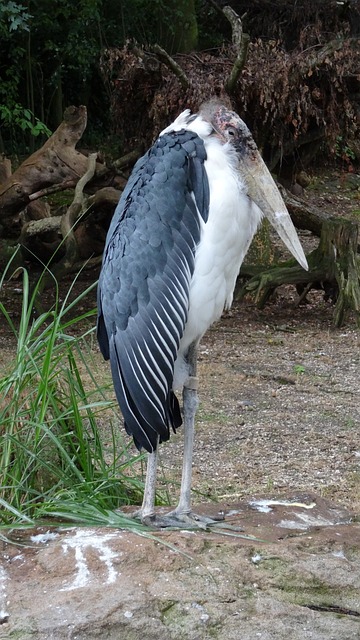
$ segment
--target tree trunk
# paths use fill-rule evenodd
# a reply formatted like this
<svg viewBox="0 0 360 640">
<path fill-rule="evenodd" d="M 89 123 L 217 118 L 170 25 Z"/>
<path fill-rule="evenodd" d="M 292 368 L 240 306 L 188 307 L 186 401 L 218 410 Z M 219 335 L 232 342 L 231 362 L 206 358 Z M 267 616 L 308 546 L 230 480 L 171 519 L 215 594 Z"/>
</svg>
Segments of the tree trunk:
<svg viewBox="0 0 360 640">
<path fill-rule="evenodd" d="M 317 283 L 333 285 L 338 291 L 338 295 L 334 311 L 334 325 L 339 328 L 343 323 L 349 311 L 353 311 L 357 322 L 360 326 L 360 284 L 359 280 L 360 268 L 357 252 L 359 230 L 358 224 L 348 220 L 330 218 L 323 223 L 319 245 L 316 249 L 307 256 L 309 270 L 305 271 L 292 260 L 286 263 L 269 268 L 242 266 L 240 276 L 249 278 L 246 283 L 241 286 L 237 287 L 236 299 L 241 299 L 248 293 L 254 294 L 256 302 L 259 308 L 263 308 L 270 296 L 278 286 L 285 284 L 304 285 L 310 285 L 308 289 Z"/>
<path fill-rule="evenodd" d="M 0 185 L 4 182 L 10 178 L 12 171 L 11 164 L 11 160 L 7 158 L 3 155 L 0 155 Z"/>
<path fill-rule="evenodd" d="M 337 221 L 330 221 L 324 225 L 324 230 L 322 236 L 324 245 L 326 243 L 329 253 L 332 251 L 334 255 L 335 269 L 335 276 L 339 289 L 339 293 L 334 312 L 334 324 L 338 327 L 342 325 L 348 312 L 352 310 L 356 316 L 357 322 L 360 327 L 360 298 L 359 269 L 360 265 L 357 258 L 357 252 L 359 231 L 358 224 L 351 221 L 345 220 Z"/>
</svg>

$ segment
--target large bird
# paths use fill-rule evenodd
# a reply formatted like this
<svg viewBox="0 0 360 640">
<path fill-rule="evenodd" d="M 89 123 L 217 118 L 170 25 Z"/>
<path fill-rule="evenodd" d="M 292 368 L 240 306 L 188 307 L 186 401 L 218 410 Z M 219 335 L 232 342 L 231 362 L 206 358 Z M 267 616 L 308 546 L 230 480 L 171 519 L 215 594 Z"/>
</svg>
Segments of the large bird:
<svg viewBox="0 0 360 640">
<path fill-rule="evenodd" d="M 204 104 L 196 115 L 186 110 L 161 133 L 151 148 L 136 164 L 114 214 L 107 237 L 98 289 L 98 341 L 104 358 L 110 360 L 115 393 L 122 412 L 127 433 L 132 435 L 136 446 L 149 452 L 144 497 L 139 515 L 144 522 L 162 526 L 174 526 L 202 519 L 192 513 L 190 501 L 194 422 L 197 405 L 196 355 L 199 341 L 209 327 L 232 302 L 233 292 L 242 261 L 264 214 L 275 228 L 290 251 L 306 270 L 307 264 L 300 242 L 280 194 L 260 155 L 249 129 L 236 113 L 215 100 Z M 154 507 L 158 445 L 183 423 L 175 390 L 182 388 L 183 393 L 184 448 L 183 471 L 178 507 L 165 518 L 157 518 Z"/>
</svg>

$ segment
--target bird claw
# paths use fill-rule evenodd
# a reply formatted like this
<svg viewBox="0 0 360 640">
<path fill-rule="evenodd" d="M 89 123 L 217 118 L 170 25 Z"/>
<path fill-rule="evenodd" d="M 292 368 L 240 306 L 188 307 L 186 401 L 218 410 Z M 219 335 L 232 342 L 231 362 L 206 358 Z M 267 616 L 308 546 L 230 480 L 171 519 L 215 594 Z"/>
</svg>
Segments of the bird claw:
<svg viewBox="0 0 360 640">
<path fill-rule="evenodd" d="M 207 516 L 203 516 L 192 512 L 182 513 L 174 511 L 164 515 L 157 514 L 143 515 L 137 511 L 132 517 L 140 517 L 143 524 L 160 529 L 171 529 L 204 530 L 208 531 L 212 530 L 233 531 L 242 531 L 241 527 L 236 527 L 226 522 L 222 514 L 218 517 L 212 518 Z"/>
</svg>

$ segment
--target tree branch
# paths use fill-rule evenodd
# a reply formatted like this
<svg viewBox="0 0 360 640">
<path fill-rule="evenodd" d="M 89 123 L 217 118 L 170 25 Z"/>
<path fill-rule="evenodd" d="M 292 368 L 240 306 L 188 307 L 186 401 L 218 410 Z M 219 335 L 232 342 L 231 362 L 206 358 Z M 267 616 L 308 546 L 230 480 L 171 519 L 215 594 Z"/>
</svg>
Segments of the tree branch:
<svg viewBox="0 0 360 640">
<path fill-rule="evenodd" d="M 74 232 L 76 224 L 80 217 L 83 210 L 84 202 L 84 196 L 83 191 L 85 186 L 93 177 L 95 173 L 97 153 L 93 153 L 88 158 L 88 167 L 85 173 L 79 180 L 76 186 L 73 201 L 66 213 L 62 218 L 60 229 L 64 239 L 65 249 L 65 257 L 56 267 L 56 272 L 60 271 L 62 273 L 68 271 L 71 265 L 75 263 L 78 258 L 78 246 Z"/>
<path fill-rule="evenodd" d="M 167 66 L 176 76 L 178 78 L 181 85 L 185 90 L 190 87 L 190 83 L 185 73 L 181 67 L 177 63 L 164 49 L 157 44 L 156 44 L 151 47 L 152 51 L 157 55 L 161 62 Z"/>
<path fill-rule="evenodd" d="M 236 85 L 241 72 L 245 65 L 247 56 L 248 47 L 250 40 L 250 35 L 243 33 L 242 21 L 236 12 L 229 6 L 226 6 L 222 9 L 224 14 L 231 24 L 232 30 L 232 40 L 237 50 L 237 55 L 233 67 L 225 85 L 226 92 L 230 94 L 235 91 Z"/>
<path fill-rule="evenodd" d="M 137 147 L 128 153 L 112 162 L 112 167 L 117 171 L 121 171 L 129 166 L 133 166 L 143 153 L 143 148 Z"/>
<path fill-rule="evenodd" d="M 74 188 L 76 184 L 76 180 L 66 180 L 60 183 L 41 190 L 30 195 L 29 198 L 29 203 L 43 197 L 68 189 Z"/>
</svg>

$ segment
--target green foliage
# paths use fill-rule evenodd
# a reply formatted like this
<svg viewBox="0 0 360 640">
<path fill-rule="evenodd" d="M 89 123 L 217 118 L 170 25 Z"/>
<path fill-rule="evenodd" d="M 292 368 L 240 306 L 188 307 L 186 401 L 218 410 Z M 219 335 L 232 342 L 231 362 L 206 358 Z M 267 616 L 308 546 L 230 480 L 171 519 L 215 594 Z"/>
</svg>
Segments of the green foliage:
<svg viewBox="0 0 360 640">
<path fill-rule="evenodd" d="M 352 161 L 356 161 L 356 155 L 353 150 L 351 146 L 345 138 L 341 135 L 336 137 L 334 149 L 334 154 L 337 159 L 343 159 L 348 165 Z"/>
<path fill-rule="evenodd" d="M 293 368 L 294 372 L 297 376 L 301 375 L 305 373 L 305 368 L 304 366 L 300 364 L 295 364 Z"/>
<path fill-rule="evenodd" d="M 11 0 L 7 2 L 0 2 L 0 34 L 2 35 L 6 34 L 7 28 L 11 34 L 11 32 L 23 30 L 25 31 L 29 31 L 29 21 L 31 17 L 24 6 Z"/>
<path fill-rule="evenodd" d="M 14 136 L 16 133 L 16 129 L 20 129 L 24 132 L 29 132 L 32 136 L 36 137 L 42 134 L 48 137 L 51 135 L 50 129 L 33 114 L 30 110 L 23 107 L 19 104 L 15 104 L 12 108 L 0 103 L 0 118 L 2 122 L 2 126 L 9 128 Z"/>
<path fill-rule="evenodd" d="M 2 145 L 5 150 L 25 152 L 25 146 L 31 146 L 31 137 L 45 132 L 44 126 L 55 128 L 61 121 L 64 108 L 70 104 L 87 104 L 91 96 L 91 85 L 102 45 L 102 29 L 100 15 L 102 4 L 101 0 L 83 0 L 75 4 L 67 0 L 40 0 L 36 2 L 30 0 L 26 12 L 22 5 L 11 2 L 0 5 L 0 101 L 3 115 L 8 122 L 12 113 L 17 110 L 23 110 L 20 116 L 21 135 L 14 135 L 14 128 L 8 127 L 2 133 Z M 34 117 L 28 118 L 27 111 L 34 113 Z M 100 109 L 105 107 L 103 99 Z"/>
<path fill-rule="evenodd" d="M 199 39 L 199 50 L 212 49 L 216 47 L 221 47 L 225 40 L 231 40 L 231 27 L 229 22 L 220 10 L 206 0 L 197 0 L 196 5 L 196 9 L 198 21 Z"/>
<path fill-rule="evenodd" d="M 31 147 L 31 137 L 39 131 L 39 121 L 54 129 L 60 124 L 64 108 L 70 104 L 90 106 L 92 111 L 89 121 L 103 131 L 107 120 L 107 96 L 98 69 L 101 53 L 104 47 L 123 46 L 127 38 L 133 38 L 142 43 L 158 42 L 172 51 L 193 49 L 197 41 L 197 27 L 194 0 L 133 0 L 129 2 L 114 0 L 105 3 L 100 0 L 80 0 L 76 4 L 70 0 L 29 0 L 26 6 L 11 0 L 0 2 L 0 103 L 3 109 L 12 112 L 19 107 L 23 109 L 21 127 L 24 134 L 29 134 L 27 145 Z M 3 151 L 11 145 L 11 151 L 26 152 L 26 136 L 14 136 L 14 132 L 9 128 L 3 132 Z M 26 110 L 33 112 L 32 129 L 27 124 Z"/>
<path fill-rule="evenodd" d="M 89 343 L 93 329 L 85 330 L 79 335 L 79 327 L 93 318 L 95 311 L 76 313 L 77 308 L 94 285 L 85 291 L 75 301 L 70 302 L 70 290 L 61 305 L 58 298 L 52 309 L 34 318 L 33 311 L 34 301 L 39 289 L 39 282 L 31 295 L 27 271 L 23 270 L 23 296 L 19 327 L 15 325 L 4 305 L 0 301 L 0 312 L 14 334 L 17 346 L 14 359 L 0 374 L 0 523 L 8 526 L 35 522 L 40 518 L 51 516 L 81 522 L 94 519 L 135 527 L 139 525 L 119 514 L 114 514 L 113 510 L 124 504 L 141 501 L 143 484 L 136 476 L 133 468 L 142 458 L 138 455 L 134 456 L 121 440 L 120 430 L 111 426 L 117 411 L 112 400 L 107 399 L 107 388 L 99 384 L 92 374 Z M 100 433 L 99 425 L 104 423 L 104 415 L 108 426 L 107 438 Z"/>
<path fill-rule="evenodd" d="M 0 0 L 0 103 L 11 109 L 19 99 L 19 89 L 23 75 L 23 63 L 25 52 L 25 37 L 29 30 L 29 24 L 30 16 L 25 10 L 23 6 L 12 2 L 2 3 Z"/>
<path fill-rule="evenodd" d="M 190 50 L 196 47 L 197 41 L 197 25 L 194 0 L 133 0 L 129 2 L 121 2 L 121 29 L 117 28 L 117 38 L 112 31 L 112 44 L 122 46 L 127 38 L 131 38 L 142 44 L 149 44 L 158 43 L 171 53 L 174 52 Z M 117 5 L 110 3 L 106 10 L 106 16 L 114 21 L 118 25 L 118 10 Z M 121 42 L 118 38 L 120 33 L 123 37 Z"/>
<path fill-rule="evenodd" d="M 83 84 L 87 81 L 91 68 L 95 63 L 100 50 L 99 27 L 101 0 L 82 0 L 76 4 L 66 0 L 59 1 L 41 0 L 34 10 L 34 19 L 32 25 L 33 51 L 43 69 L 57 68 L 61 64 L 61 73 L 66 75 L 70 72 L 75 72 L 78 80 Z M 47 81 L 52 81 L 49 76 Z"/>
</svg>

